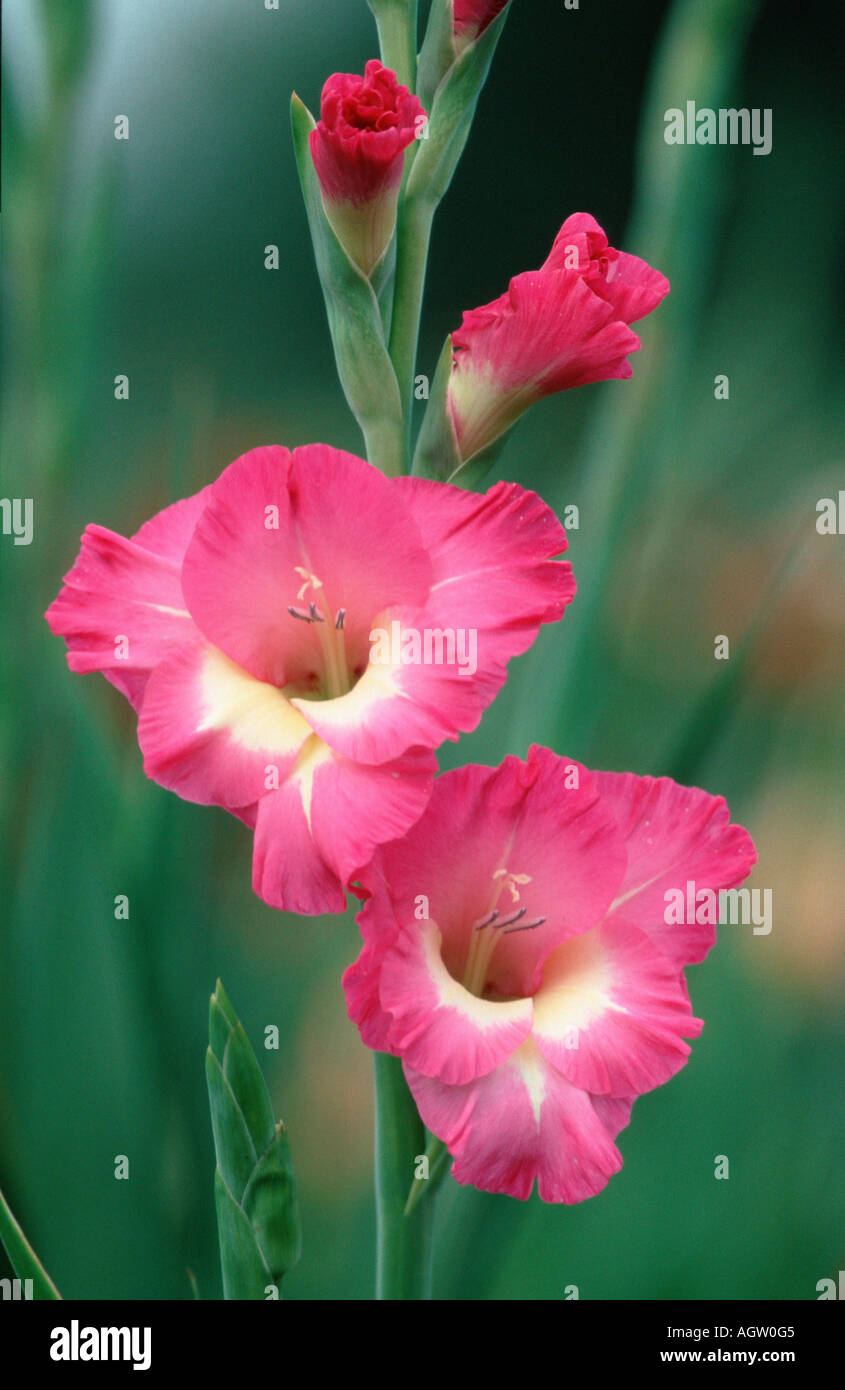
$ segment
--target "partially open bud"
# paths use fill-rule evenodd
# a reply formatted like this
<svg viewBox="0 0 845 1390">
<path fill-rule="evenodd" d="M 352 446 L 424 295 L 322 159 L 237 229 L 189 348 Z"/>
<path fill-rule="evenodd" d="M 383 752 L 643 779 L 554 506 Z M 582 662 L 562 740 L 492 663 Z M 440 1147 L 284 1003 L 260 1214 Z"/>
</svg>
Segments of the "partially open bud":
<svg viewBox="0 0 845 1390">
<path fill-rule="evenodd" d="M 364 76 L 334 73 L 325 83 L 321 99 L 321 118 L 310 136 L 310 147 L 327 217 L 342 246 L 364 274 L 369 276 L 388 248 L 393 234 L 405 150 L 423 131 L 427 116 L 416 96 L 398 82 L 394 73 L 375 59 L 367 63 Z"/>
<path fill-rule="evenodd" d="M 628 325 L 652 311 L 670 288 L 665 277 L 642 260 L 610 247 L 600 225 L 587 214 L 575 214 L 565 222 L 542 269 L 515 276 L 507 292 L 492 303 L 465 313 L 460 329 L 452 334 L 453 356 L 447 395 L 447 409 L 461 462 L 465 462 L 499 438 L 531 404 L 544 396 L 584 384 L 632 375 L 628 354 L 640 348 L 640 340 Z"/>
<path fill-rule="evenodd" d="M 475 41 L 504 7 L 508 0 L 453 0 L 453 44 L 458 54 Z"/>
</svg>

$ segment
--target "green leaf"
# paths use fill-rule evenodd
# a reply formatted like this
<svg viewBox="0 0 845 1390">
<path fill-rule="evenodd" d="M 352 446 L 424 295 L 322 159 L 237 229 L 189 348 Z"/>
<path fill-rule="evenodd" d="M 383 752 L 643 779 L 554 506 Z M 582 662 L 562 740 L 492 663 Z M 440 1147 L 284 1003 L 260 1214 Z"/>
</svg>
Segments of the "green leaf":
<svg viewBox="0 0 845 1390">
<path fill-rule="evenodd" d="M 429 110 L 436 91 L 443 76 L 455 61 L 455 51 L 452 40 L 454 19 L 453 0 L 433 0 L 429 14 L 425 37 L 417 62 L 417 94 L 424 109 Z"/>
<path fill-rule="evenodd" d="M 430 111 L 426 138 L 419 141 L 419 145 L 407 184 L 407 198 L 418 198 L 436 206 L 447 190 L 467 140 L 480 93 L 485 83 L 496 47 L 511 5 L 506 6 L 475 43 L 469 46 L 451 66 L 437 89 Z"/>
<path fill-rule="evenodd" d="M 0 1238 L 16 1276 L 22 1283 L 31 1280 L 33 1287 L 33 1295 L 36 1300 L 60 1300 L 61 1296 L 36 1255 L 19 1224 L 7 1204 L 2 1191 L 0 1191 Z"/>
<path fill-rule="evenodd" d="M 413 91 L 415 87 L 417 15 L 417 0 L 366 0 L 376 20 L 379 35 L 381 60 L 384 65 L 394 71 L 399 81 Z"/>
<path fill-rule="evenodd" d="M 443 346 L 431 385 L 429 397 L 417 442 L 412 469 L 413 474 L 442 481 L 451 478 L 460 468 L 461 462 L 456 439 L 447 408 L 447 395 L 452 363 L 452 338 L 448 335 Z"/>
<path fill-rule="evenodd" d="M 242 1193 L 256 1164 L 258 1153 L 247 1127 L 243 1113 L 219 1063 L 209 1047 L 206 1058 L 206 1073 L 217 1164 L 225 1182 L 237 1192 Z"/>
<path fill-rule="evenodd" d="M 291 119 L 295 154 L 319 276 L 326 307 L 338 373 L 346 399 L 364 435 L 369 461 L 389 474 L 401 471 L 403 428 L 399 387 L 388 351 L 378 298 L 372 285 L 343 249 L 325 215 L 318 180 L 310 153 L 309 136 L 315 125 L 313 117 L 295 93 L 291 100 Z"/>
<path fill-rule="evenodd" d="M 226 1185 L 218 1169 L 215 1173 L 214 1186 L 220 1248 L 224 1298 L 228 1300 L 264 1300 L 266 1287 L 275 1282 L 259 1250 L 249 1219 Z"/>
<path fill-rule="evenodd" d="M 301 1248 L 301 1227 L 294 1171 L 284 1124 L 274 1120 L 270 1096 L 254 1053 L 219 980 L 210 1004 L 209 1025 L 210 1043 L 205 1060 L 216 1155 L 215 1194 L 224 1295 L 226 1299 L 265 1299 L 269 1284 L 280 1289 L 283 1275 L 298 1261 Z"/>
</svg>

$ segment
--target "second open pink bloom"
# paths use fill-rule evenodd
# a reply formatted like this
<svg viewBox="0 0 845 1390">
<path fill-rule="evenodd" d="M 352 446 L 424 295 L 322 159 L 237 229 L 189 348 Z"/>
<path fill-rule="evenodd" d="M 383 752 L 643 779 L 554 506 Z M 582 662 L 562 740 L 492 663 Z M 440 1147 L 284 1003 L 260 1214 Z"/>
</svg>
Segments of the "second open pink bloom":
<svg viewBox="0 0 845 1390">
<path fill-rule="evenodd" d="M 524 763 L 510 756 L 496 769 L 471 765 L 439 777 L 425 814 L 402 841 L 379 849 L 362 880 L 368 899 L 360 915 L 364 949 L 343 978 L 349 1010 L 368 1046 L 400 1056 L 424 1124 L 449 1147 L 456 1181 L 525 1199 L 536 1181 L 541 1199 L 572 1204 L 598 1192 L 623 1163 L 614 1139 L 629 1118 L 633 1098 L 665 1082 L 683 1066 L 702 1024 L 691 1011 L 682 968 L 703 958 L 716 938 L 713 924 L 667 924 L 666 896 L 693 880 L 699 889 L 728 890 L 743 881 L 755 859 L 753 844 L 721 799 L 668 780 L 595 772 L 535 746 Z"/>
</svg>

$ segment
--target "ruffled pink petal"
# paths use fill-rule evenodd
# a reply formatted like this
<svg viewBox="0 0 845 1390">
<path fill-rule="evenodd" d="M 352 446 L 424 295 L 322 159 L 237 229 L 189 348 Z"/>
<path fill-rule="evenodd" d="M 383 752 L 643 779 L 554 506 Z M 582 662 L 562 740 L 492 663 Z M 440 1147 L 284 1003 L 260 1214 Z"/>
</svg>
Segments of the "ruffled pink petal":
<svg viewBox="0 0 845 1390">
<path fill-rule="evenodd" d="M 416 478 L 396 479 L 397 487 L 411 498 L 415 520 L 432 559 L 433 585 L 427 604 L 430 626 L 477 631 L 478 670 L 470 683 L 477 687 L 482 708 L 490 702 L 506 680 L 506 662 L 532 645 L 541 624 L 558 620 L 577 592 L 570 564 L 557 558 L 569 547 L 566 533 L 552 510 L 536 494 L 511 483 L 499 482 L 482 495 Z"/>
<path fill-rule="evenodd" d="M 666 924 L 667 891 L 682 890 L 692 881 L 698 889 L 721 890 L 739 886 L 757 860 L 753 842 L 746 829 L 730 823 L 730 813 L 725 800 L 698 789 L 684 787 L 667 778 L 640 777 L 633 774 L 594 773 L 604 805 L 613 813 L 627 847 L 628 861 L 624 879 L 611 912 L 640 927 L 678 968 L 702 960 L 716 940 L 715 925 L 690 921 L 675 925 Z"/>
<path fill-rule="evenodd" d="M 590 214 L 576 213 L 567 218 L 557 236 L 543 269 L 561 269 L 574 263 L 573 248 L 578 254 L 578 267 L 592 290 L 612 306 L 616 317 L 629 324 L 652 312 L 670 289 L 667 278 L 637 257 L 611 248 L 601 227 Z"/>
<path fill-rule="evenodd" d="M 572 1204 L 597 1194 L 623 1163 L 609 1131 L 625 1108 L 597 1110 L 593 1097 L 572 1085 L 544 1059 L 530 1038 L 509 1060 L 484 1077 L 459 1087 L 426 1077 L 405 1064 L 405 1074 L 425 1125 L 446 1144 L 455 1161 L 451 1172 L 456 1181 L 525 1200 L 530 1196 L 535 1179 L 542 1201 Z"/>
<path fill-rule="evenodd" d="M 421 814 L 430 795 L 437 759 L 427 750 L 410 750 L 404 757 L 378 767 L 368 767 L 340 757 L 313 735 L 282 788 L 265 796 L 259 804 L 255 838 L 254 889 L 270 905 L 298 912 L 338 912 L 346 908 L 345 889 L 358 872 L 369 863 L 377 846 L 405 834 Z"/>
<path fill-rule="evenodd" d="M 417 1070 L 451 1084 L 462 1084 L 487 1073 L 515 1051 L 531 1030 L 532 1002 L 528 998 L 494 1003 L 471 994 L 448 974 L 441 955 L 441 937 L 435 921 L 420 921 L 413 928 L 402 930 L 384 956 L 379 989 L 380 1004 L 394 1019 L 389 1033 L 390 1048 Z"/>
<path fill-rule="evenodd" d="M 614 920 L 558 947 L 545 962 L 542 986 L 535 997 L 533 1035 L 542 1054 L 575 1085 L 586 1091 L 624 1097 L 643 1093 L 665 1082 L 683 1066 L 690 1050 L 684 1039 L 697 1036 L 703 1024 L 692 1016 L 687 993 L 678 970 L 644 934 L 626 922 Z"/>
<path fill-rule="evenodd" d="M 64 580 L 64 586 L 45 615 L 51 630 L 67 641 L 69 669 L 78 672 L 101 671 L 139 709 L 151 668 L 183 643 L 194 641 L 198 635 L 183 596 L 180 579 L 182 556 L 210 491 L 206 489 L 167 508 L 147 522 L 131 540 L 100 526 L 90 524 L 83 534 L 79 556 Z"/>
<path fill-rule="evenodd" d="M 209 497 L 211 490 L 210 484 L 193 495 L 169 505 L 144 523 L 131 537 L 134 542 L 164 559 L 169 560 L 180 567 L 200 515 Z"/>
<path fill-rule="evenodd" d="M 383 877 L 383 847 L 376 851 L 368 864 L 362 868 L 351 890 L 364 900 L 356 918 L 365 942 L 358 958 L 344 973 L 343 984 L 350 1018 L 358 1024 L 362 1039 L 368 1047 L 387 1052 L 391 1050 L 389 1040 L 391 1016 L 382 1009 L 379 997 L 379 984 L 383 960 L 400 931 L 396 905 L 393 901 L 389 882 Z"/>
<path fill-rule="evenodd" d="M 366 942 L 357 959 L 343 974 L 342 983 L 346 999 L 348 1016 L 357 1024 L 363 1043 L 374 1050 L 387 1052 L 391 1051 L 389 1040 L 392 1020 L 390 1015 L 380 1006 L 379 987 L 383 951 L 378 942 Z"/>
<path fill-rule="evenodd" d="M 653 311 L 669 291 L 670 287 L 668 279 L 640 258 L 625 252 L 618 252 L 616 259 L 609 264 L 604 278 L 590 281 L 591 288 L 611 305 L 617 317 L 629 324 L 638 321 Z"/>
<path fill-rule="evenodd" d="M 423 602 L 431 583 L 431 567 L 415 525 L 388 478 L 356 456 L 322 445 L 309 445 L 292 452 L 274 446 L 253 450 L 230 465 L 214 485 L 185 557 L 182 580 L 190 612 L 208 640 L 258 678 L 279 686 L 299 685 L 298 694 L 316 693 L 328 670 L 324 643 L 333 635 L 339 610 L 344 609 L 343 636 L 349 673 L 363 672 L 369 658 L 369 634 L 374 616 L 393 604 Z M 313 600 L 324 623 L 311 623 L 290 615 L 289 606 L 304 612 Z"/>
<path fill-rule="evenodd" d="M 453 334 L 454 362 L 449 388 L 449 407 L 462 459 L 467 459 L 494 441 L 530 404 L 548 394 L 605 379 L 630 377 L 632 371 L 626 357 L 641 346 L 637 335 L 618 318 L 612 306 L 593 291 L 578 270 L 544 270 L 520 274 L 511 281 L 508 292 L 489 305 L 465 313 L 459 330 Z"/>
<path fill-rule="evenodd" d="M 399 654 L 405 649 L 406 634 L 418 634 L 421 653 L 433 659 L 418 662 L 378 661 L 378 645 L 373 642 L 369 667 L 351 693 L 339 700 L 322 702 L 294 700 L 318 733 L 339 752 L 369 762 L 378 762 L 416 744 L 434 747 L 475 727 L 507 677 L 507 661 L 532 645 L 541 624 L 559 619 L 576 590 L 569 563 L 555 559 L 567 546 L 566 534 L 552 511 L 533 493 L 502 481 L 481 497 L 435 481 L 403 478 L 394 480 L 393 490 L 414 518 L 433 569 L 431 592 L 423 606 L 392 609 L 375 617 L 373 631 L 380 630 Z"/>
<path fill-rule="evenodd" d="M 277 687 L 256 679 L 198 636 L 194 643 L 183 645 L 158 665 L 150 677 L 139 719 L 138 733 L 146 775 L 188 800 L 232 809 L 256 803 L 286 778 L 312 731 L 300 713 L 294 709 Z"/>
<path fill-rule="evenodd" d="M 253 891 L 270 906 L 294 913 L 309 915 L 343 912 L 346 906 L 344 886 L 333 869 L 325 860 L 316 846 L 301 785 L 291 776 L 275 791 L 268 793 L 258 804 L 253 853 Z"/>
<path fill-rule="evenodd" d="M 375 59 L 368 61 L 363 77 L 356 74 L 334 74 L 325 81 L 321 97 L 321 118 L 310 136 L 310 149 L 324 198 L 332 202 L 349 202 L 359 207 L 396 188 L 401 180 L 405 149 L 415 139 L 417 119 L 425 114 L 416 96 L 398 82 L 395 73 Z"/>
<path fill-rule="evenodd" d="M 627 1127 L 631 1117 L 632 1106 L 637 1097 L 615 1097 L 597 1094 L 591 1097 L 594 1109 L 610 1138 L 615 1139 L 623 1128 Z"/>
</svg>

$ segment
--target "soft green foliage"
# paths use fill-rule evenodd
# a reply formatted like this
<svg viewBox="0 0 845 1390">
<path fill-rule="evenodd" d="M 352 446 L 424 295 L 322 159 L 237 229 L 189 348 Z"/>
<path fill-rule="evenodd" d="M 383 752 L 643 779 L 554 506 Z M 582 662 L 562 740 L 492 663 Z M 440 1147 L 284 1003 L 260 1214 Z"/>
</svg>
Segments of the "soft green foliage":
<svg viewBox="0 0 845 1390">
<path fill-rule="evenodd" d="M 315 121 L 295 93 L 291 101 L 291 122 L 297 163 L 321 285 L 323 290 L 338 373 L 346 398 L 364 434 L 369 460 L 389 473 L 398 471 L 395 445 L 401 430 L 401 406 L 398 386 L 386 345 L 379 303 L 374 287 L 350 259 L 339 243 L 326 217 L 307 139 Z"/>
<path fill-rule="evenodd" d="M 0 1191 L 0 1242 L 5 1250 L 16 1276 L 22 1283 L 31 1280 L 33 1296 L 37 1300 L 59 1300 L 61 1296 L 31 1246 L 15 1217 L 9 1208 L 2 1191 Z"/>
<path fill-rule="evenodd" d="M 432 0 L 423 44 L 419 54 L 417 66 L 417 93 L 424 108 L 429 111 L 436 91 L 443 77 L 454 61 L 455 55 L 452 38 L 453 22 L 453 0 Z"/>
<path fill-rule="evenodd" d="M 210 1041 L 205 1061 L 217 1164 L 214 1183 L 224 1294 L 227 1299 L 266 1299 L 271 1285 L 281 1297 L 281 1280 L 299 1259 L 301 1248 L 301 1226 L 295 1176 L 284 1123 L 275 1121 L 270 1097 L 257 1060 L 219 980 L 210 1003 L 209 1023 Z"/>
<path fill-rule="evenodd" d="M 419 146 L 407 183 L 407 198 L 436 207 L 448 189 L 467 141 L 480 95 L 487 79 L 493 57 L 509 11 L 508 5 L 485 30 L 476 41 L 466 49 L 449 69 L 437 89 L 429 113 L 427 138 L 419 141 Z"/>
</svg>

